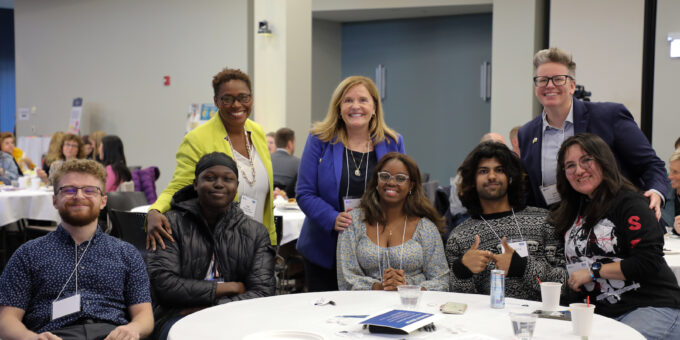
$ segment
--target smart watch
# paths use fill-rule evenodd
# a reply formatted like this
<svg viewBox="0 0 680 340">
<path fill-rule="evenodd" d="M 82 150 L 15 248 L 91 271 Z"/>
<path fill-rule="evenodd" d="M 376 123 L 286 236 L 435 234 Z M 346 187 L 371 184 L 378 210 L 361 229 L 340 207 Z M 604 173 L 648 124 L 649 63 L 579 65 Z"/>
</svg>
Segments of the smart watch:
<svg viewBox="0 0 680 340">
<path fill-rule="evenodd" d="M 601 277 L 600 275 L 600 271 L 602 267 L 602 263 L 600 262 L 594 262 L 591 266 L 591 270 L 593 275 L 596 279 Z"/>
</svg>

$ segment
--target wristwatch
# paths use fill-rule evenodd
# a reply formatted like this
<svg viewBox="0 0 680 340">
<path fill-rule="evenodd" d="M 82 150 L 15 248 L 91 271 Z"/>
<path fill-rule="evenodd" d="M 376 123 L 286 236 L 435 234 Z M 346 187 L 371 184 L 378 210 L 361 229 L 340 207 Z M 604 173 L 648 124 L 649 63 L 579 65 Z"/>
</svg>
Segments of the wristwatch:
<svg viewBox="0 0 680 340">
<path fill-rule="evenodd" d="M 594 262 L 591 266 L 591 270 L 595 279 L 600 278 L 600 271 L 602 267 L 602 263 L 600 262 Z"/>
</svg>

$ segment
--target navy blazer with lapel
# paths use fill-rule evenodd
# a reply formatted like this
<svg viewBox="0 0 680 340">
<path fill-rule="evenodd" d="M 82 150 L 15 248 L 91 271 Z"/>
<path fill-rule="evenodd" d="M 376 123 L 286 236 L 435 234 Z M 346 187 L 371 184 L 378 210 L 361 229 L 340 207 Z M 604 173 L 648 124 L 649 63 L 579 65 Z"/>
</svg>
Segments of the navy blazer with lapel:
<svg viewBox="0 0 680 340">
<path fill-rule="evenodd" d="M 326 142 L 319 140 L 317 136 L 310 134 L 305 145 L 298 173 L 298 181 L 296 191 L 296 199 L 301 209 L 306 215 L 296 247 L 305 259 L 320 266 L 330 269 L 335 262 L 337 238 L 338 234 L 334 229 L 335 220 L 340 210 L 338 204 L 344 145 L 340 143 Z M 393 151 L 405 153 L 402 136 L 399 134 L 397 142 L 386 136 L 385 141 L 375 144 L 374 148 L 378 161 L 387 153 Z"/>
<path fill-rule="evenodd" d="M 631 114 L 622 104 L 606 102 L 584 102 L 574 98 L 573 105 L 574 134 L 589 132 L 599 136 L 609 145 L 616 158 L 620 172 L 630 180 L 638 187 L 644 190 L 654 189 L 661 193 L 665 193 L 670 184 L 666 176 L 665 163 L 659 158 L 644 135 L 635 122 Z M 540 114 L 520 128 L 518 135 L 521 158 L 528 174 L 528 190 L 527 205 L 532 206 L 547 207 L 539 187 L 542 183 L 541 170 L 542 118 Z"/>
</svg>

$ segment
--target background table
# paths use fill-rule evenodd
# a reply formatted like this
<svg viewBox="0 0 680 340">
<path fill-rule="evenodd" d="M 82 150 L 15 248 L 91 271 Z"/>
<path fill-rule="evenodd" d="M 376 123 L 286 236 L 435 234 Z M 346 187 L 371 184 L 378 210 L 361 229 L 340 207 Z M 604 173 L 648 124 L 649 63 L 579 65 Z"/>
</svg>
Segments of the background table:
<svg viewBox="0 0 680 340">
<path fill-rule="evenodd" d="M 0 191 L 0 226 L 2 226 L 23 219 L 45 220 L 59 222 L 61 221 L 58 211 L 54 208 L 52 200 L 53 194 L 53 190 L 41 190 L 22 189 L 14 191 Z"/>
<path fill-rule="evenodd" d="M 298 239 L 305 217 L 304 213 L 300 209 L 295 210 L 276 208 L 275 207 L 274 212 L 274 216 L 281 216 L 283 219 L 282 233 L 280 245 L 283 245 L 290 242 Z"/>
<path fill-rule="evenodd" d="M 506 309 L 491 309 L 488 295 L 435 292 L 424 292 L 419 311 L 437 313 L 440 305 L 446 302 L 460 302 L 468 304 L 467 312 L 462 315 L 444 315 L 443 319 L 435 323 L 437 331 L 433 333 L 417 331 L 407 336 L 390 336 L 370 334 L 357 323 L 359 319 L 338 318 L 334 316 L 343 315 L 372 314 L 388 308 L 400 308 L 398 293 L 379 291 L 337 291 L 329 292 L 282 295 L 229 303 L 200 311 L 185 317 L 174 325 L 169 334 L 170 340 L 199 339 L 241 339 L 248 335 L 262 331 L 273 330 L 293 330 L 310 332 L 321 335 L 326 339 L 383 339 L 387 338 L 408 339 L 449 339 L 466 335 L 483 334 L 498 339 L 513 339 L 511 322 L 507 312 L 512 308 L 521 308 L 520 304 L 529 304 L 528 310 L 540 309 L 540 303 L 506 298 Z M 589 339 L 645 339 L 637 332 L 628 326 L 609 318 L 596 315 L 593 321 L 593 330 Z M 556 339 L 581 339 L 572 333 L 571 322 L 538 318 L 533 339 L 539 340 Z M 323 297 L 333 300 L 335 305 L 314 306 L 313 302 Z"/>
<path fill-rule="evenodd" d="M 668 250 L 665 256 L 666 261 L 669 266 L 674 273 L 680 283 L 680 237 L 675 235 L 667 235 L 665 238 L 664 250 Z"/>
</svg>

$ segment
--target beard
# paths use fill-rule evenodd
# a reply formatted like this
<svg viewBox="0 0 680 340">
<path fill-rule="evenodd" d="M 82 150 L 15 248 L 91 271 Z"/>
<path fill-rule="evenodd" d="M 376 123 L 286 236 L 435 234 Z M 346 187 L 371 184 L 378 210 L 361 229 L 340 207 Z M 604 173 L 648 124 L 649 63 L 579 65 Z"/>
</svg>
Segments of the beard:
<svg viewBox="0 0 680 340">
<path fill-rule="evenodd" d="M 91 202 L 87 201 L 81 202 L 73 202 L 60 206 L 58 209 L 59 214 L 63 222 L 75 227 L 82 227 L 87 225 L 91 223 L 97 219 L 101 210 L 94 206 Z M 86 204 L 90 209 L 82 209 L 76 212 L 70 211 L 69 206 L 77 204 Z"/>
<path fill-rule="evenodd" d="M 478 189 L 478 195 L 480 199 L 482 199 L 492 201 L 501 199 L 505 197 L 507 193 L 507 186 L 505 186 L 501 184 L 499 184 L 498 190 L 494 191 L 490 191 L 485 188 Z"/>
</svg>

